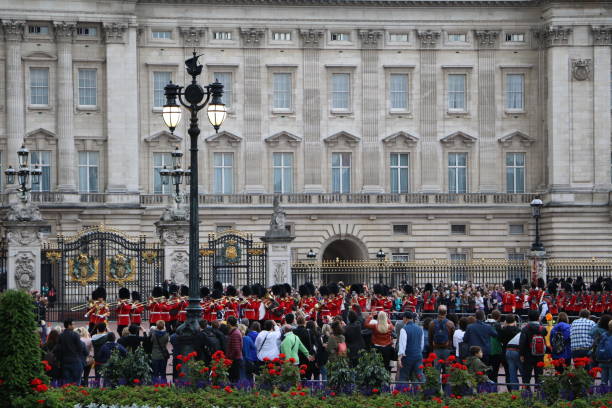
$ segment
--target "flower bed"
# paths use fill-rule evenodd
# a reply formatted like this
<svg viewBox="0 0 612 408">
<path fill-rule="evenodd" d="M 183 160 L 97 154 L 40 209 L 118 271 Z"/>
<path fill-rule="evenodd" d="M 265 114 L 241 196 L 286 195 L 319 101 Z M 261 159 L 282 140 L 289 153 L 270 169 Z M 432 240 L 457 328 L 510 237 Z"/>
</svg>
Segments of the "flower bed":
<svg viewBox="0 0 612 408">
<path fill-rule="evenodd" d="M 178 408 L 199 408 L 203 407 L 234 408 L 244 407 L 255 408 L 283 407 L 288 408 L 325 408 L 329 407 L 362 408 L 380 407 L 449 408 L 464 408 L 479 407 L 496 408 L 612 408 L 612 393 L 587 399 L 581 399 L 571 402 L 561 401 L 551 404 L 539 399 L 526 398 L 519 393 L 489 394 L 478 395 L 473 397 L 447 398 L 434 397 L 426 401 L 417 396 L 401 393 L 375 393 L 369 396 L 336 394 L 332 391 L 316 392 L 307 388 L 294 387 L 287 391 L 268 392 L 249 390 L 240 390 L 230 387 L 217 389 L 207 388 L 199 389 L 164 386 L 119 387 L 115 389 L 86 389 L 74 386 L 49 391 L 45 396 L 53 402 L 53 407 L 71 407 L 94 408 L 127 406 L 131 408 L 149 407 Z"/>
</svg>

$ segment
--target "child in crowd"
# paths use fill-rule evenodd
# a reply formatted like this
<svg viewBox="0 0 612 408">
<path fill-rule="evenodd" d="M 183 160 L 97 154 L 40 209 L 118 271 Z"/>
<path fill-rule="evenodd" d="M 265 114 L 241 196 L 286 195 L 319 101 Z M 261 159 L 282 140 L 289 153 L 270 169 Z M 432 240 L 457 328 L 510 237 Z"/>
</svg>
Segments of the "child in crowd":
<svg viewBox="0 0 612 408">
<path fill-rule="evenodd" d="M 479 379 L 485 380 L 488 382 L 492 382 L 484 375 L 486 372 L 491 370 L 491 367 L 487 366 L 482 360 L 483 356 L 483 352 L 480 346 L 472 346 L 469 351 L 470 355 L 466 360 L 466 365 L 471 374 L 475 374 L 479 372 L 483 374 L 479 375 Z"/>
</svg>

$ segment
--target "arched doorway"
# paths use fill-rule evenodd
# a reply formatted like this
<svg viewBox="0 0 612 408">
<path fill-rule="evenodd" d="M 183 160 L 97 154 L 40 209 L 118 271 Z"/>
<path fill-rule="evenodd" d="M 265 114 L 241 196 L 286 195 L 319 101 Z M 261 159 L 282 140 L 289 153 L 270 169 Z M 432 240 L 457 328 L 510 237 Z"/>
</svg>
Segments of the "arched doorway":
<svg viewBox="0 0 612 408">
<path fill-rule="evenodd" d="M 342 281 L 346 284 L 351 284 L 357 277 L 352 272 L 352 268 L 343 265 L 343 261 L 356 261 L 368 259 L 368 251 L 366 246 L 356 237 L 342 235 L 344 236 L 331 237 L 323 247 L 321 259 L 322 259 L 324 272 L 322 278 L 325 283 Z"/>
</svg>

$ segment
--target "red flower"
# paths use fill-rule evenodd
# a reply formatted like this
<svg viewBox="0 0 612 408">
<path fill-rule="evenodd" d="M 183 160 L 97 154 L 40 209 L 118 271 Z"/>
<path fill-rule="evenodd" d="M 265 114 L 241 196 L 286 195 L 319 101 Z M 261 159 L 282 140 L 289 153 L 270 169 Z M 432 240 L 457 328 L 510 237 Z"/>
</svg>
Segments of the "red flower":
<svg viewBox="0 0 612 408">
<path fill-rule="evenodd" d="M 448 357 L 448 361 L 454 361 L 456 360 L 456 356 L 455 355 L 451 355 Z"/>
<path fill-rule="evenodd" d="M 443 364 L 446 362 L 444 360 L 440 359 L 438 361 L 439 364 Z"/>
<path fill-rule="evenodd" d="M 223 389 L 228 393 L 232 393 L 233 391 L 231 387 L 229 386 L 227 386 Z"/>
<path fill-rule="evenodd" d="M 49 364 L 47 360 L 43 360 L 40 362 L 44 365 L 48 365 Z"/>
<path fill-rule="evenodd" d="M 182 364 L 180 363 L 176 365 L 176 369 L 179 370 L 182 368 Z"/>
<path fill-rule="evenodd" d="M 262 360 L 265 362 L 269 362 L 271 360 L 267 357 L 266 357 Z"/>
<path fill-rule="evenodd" d="M 43 399 L 41 399 L 36 401 L 40 404 L 44 404 L 45 402 L 45 400 Z"/>
<path fill-rule="evenodd" d="M 48 386 L 45 384 L 39 384 L 35 386 L 35 391 L 40 392 L 46 392 L 48 390 Z"/>
<path fill-rule="evenodd" d="M 335 392 L 331 392 L 330 395 L 330 396 L 334 396 L 337 394 Z"/>
<path fill-rule="evenodd" d="M 230 366 L 232 365 L 232 360 L 228 359 L 224 359 L 224 364 L 229 367 Z"/>
<path fill-rule="evenodd" d="M 212 388 L 215 389 L 220 389 L 220 386 L 218 385 L 213 385 Z"/>
<path fill-rule="evenodd" d="M 296 396 L 297 394 L 297 392 L 293 391 L 290 393 L 292 396 Z"/>
<path fill-rule="evenodd" d="M 216 372 L 212 372 L 211 376 L 214 378 L 218 377 L 218 374 Z"/>
<path fill-rule="evenodd" d="M 286 355 L 284 353 L 280 353 L 279 356 L 280 359 L 285 359 Z"/>
<path fill-rule="evenodd" d="M 140 382 L 140 380 L 136 378 L 134 380 L 133 378 L 133 383 L 135 384 L 139 384 Z"/>
<path fill-rule="evenodd" d="M 88 396 L 89 395 L 88 391 L 83 389 L 84 390 L 79 391 L 85 396 Z"/>
<path fill-rule="evenodd" d="M 274 397 L 276 397 L 280 395 L 276 393 L 272 393 L 271 396 Z"/>
<path fill-rule="evenodd" d="M 477 371 L 479 372 L 476 372 L 476 374 L 481 376 L 485 374 L 481 371 Z"/>
<path fill-rule="evenodd" d="M 178 376 L 181 377 L 185 377 L 185 373 L 181 372 L 181 374 L 180 372 Z"/>
<path fill-rule="evenodd" d="M 516 400 L 517 398 L 517 396 L 516 395 L 512 395 L 511 398 L 512 400 Z"/>
<path fill-rule="evenodd" d="M 269 369 L 273 369 L 275 367 L 274 364 L 270 363 L 267 365 L 268 370 Z"/>
<path fill-rule="evenodd" d="M 423 369 L 424 367 L 425 366 L 421 365 L 420 364 L 419 369 Z"/>
<path fill-rule="evenodd" d="M 428 356 L 428 358 L 433 360 L 437 359 L 437 355 L 434 353 L 430 353 Z"/>
<path fill-rule="evenodd" d="M 307 394 L 303 391 L 302 391 L 298 394 L 301 396 L 305 396 Z"/>
<path fill-rule="evenodd" d="M 395 388 L 392 392 L 393 395 L 398 395 L 400 391 L 396 389 Z"/>
<path fill-rule="evenodd" d="M 288 361 L 293 364 L 297 361 L 293 358 L 289 358 L 289 360 Z"/>
<path fill-rule="evenodd" d="M 324 396 L 321 397 L 322 400 L 326 400 L 326 397 Z"/>
<path fill-rule="evenodd" d="M 37 378 L 36 378 L 32 380 L 31 380 L 30 384 L 35 386 L 36 385 L 42 384 L 42 380 L 41 380 Z"/>
<path fill-rule="evenodd" d="M 537 367 L 540 368 L 544 367 L 545 365 L 546 364 L 542 361 L 541 361 L 537 363 Z"/>
<path fill-rule="evenodd" d="M 177 359 L 182 361 L 183 360 L 183 356 L 184 355 L 180 354 L 176 357 Z"/>
<path fill-rule="evenodd" d="M 47 372 L 52 370 L 52 367 L 51 366 L 47 364 L 47 365 L 44 366 L 44 370 L 47 371 Z"/>
<path fill-rule="evenodd" d="M 305 375 L 306 373 L 306 371 L 305 370 L 301 370 L 299 371 L 300 375 Z"/>
<path fill-rule="evenodd" d="M 377 393 L 380 391 L 376 388 L 373 388 L 372 391 L 373 393 Z"/>
</svg>

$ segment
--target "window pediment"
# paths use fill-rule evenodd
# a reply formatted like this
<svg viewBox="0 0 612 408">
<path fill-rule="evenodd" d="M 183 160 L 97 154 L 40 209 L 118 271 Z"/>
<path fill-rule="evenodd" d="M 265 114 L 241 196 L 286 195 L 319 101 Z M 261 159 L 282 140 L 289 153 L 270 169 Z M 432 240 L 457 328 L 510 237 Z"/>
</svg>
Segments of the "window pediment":
<svg viewBox="0 0 612 408">
<path fill-rule="evenodd" d="M 163 130 L 146 137 L 144 140 L 149 143 L 157 143 L 162 145 L 165 144 L 171 144 L 181 142 L 184 138 L 174 132 L 174 134 L 166 130 Z"/>
<path fill-rule="evenodd" d="M 53 55 L 46 52 L 40 51 L 36 51 L 22 57 L 22 60 L 27 61 L 53 61 L 57 60 L 57 57 Z"/>
<path fill-rule="evenodd" d="M 477 140 L 477 138 L 473 136 L 461 131 L 457 131 L 446 136 L 439 140 L 441 143 L 448 147 L 453 146 L 457 143 L 462 143 L 466 146 L 471 147 Z"/>
<path fill-rule="evenodd" d="M 341 131 L 334 134 L 322 140 L 329 146 L 335 146 L 339 144 L 339 143 L 343 141 L 349 146 L 354 146 L 360 142 L 360 138 L 345 131 Z"/>
<path fill-rule="evenodd" d="M 395 146 L 399 145 L 404 144 L 410 147 L 414 146 L 418 143 L 419 139 L 418 137 L 412 134 L 403 131 L 399 131 L 390 135 L 386 137 L 382 140 L 385 145 L 391 146 Z"/>
<path fill-rule="evenodd" d="M 282 131 L 265 138 L 264 141 L 271 146 L 277 146 L 283 141 L 287 141 L 285 142 L 292 146 L 295 146 L 302 141 L 302 138 L 291 133 L 286 131 Z"/>
<path fill-rule="evenodd" d="M 518 140 L 522 146 L 528 147 L 532 145 L 535 141 L 535 140 L 524 133 L 520 131 L 515 131 L 499 138 L 498 141 L 500 143 L 505 147 L 510 147 L 514 140 Z"/>
<path fill-rule="evenodd" d="M 25 134 L 25 139 L 35 139 L 39 138 L 50 139 L 57 139 L 57 137 L 55 133 L 43 128 L 39 128 L 37 129 L 29 132 Z"/>
<path fill-rule="evenodd" d="M 224 141 L 230 146 L 234 146 L 238 144 L 242 141 L 242 138 L 230 132 L 226 131 L 221 131 L 210 136 L 205 139 L 205 142 L 214 146 L 219 144 Z"/>
</svg>

